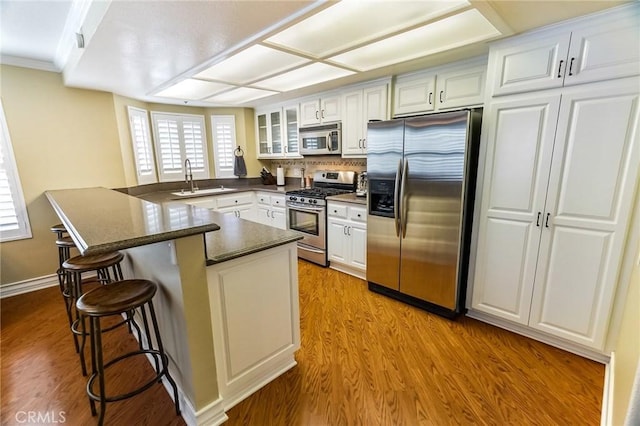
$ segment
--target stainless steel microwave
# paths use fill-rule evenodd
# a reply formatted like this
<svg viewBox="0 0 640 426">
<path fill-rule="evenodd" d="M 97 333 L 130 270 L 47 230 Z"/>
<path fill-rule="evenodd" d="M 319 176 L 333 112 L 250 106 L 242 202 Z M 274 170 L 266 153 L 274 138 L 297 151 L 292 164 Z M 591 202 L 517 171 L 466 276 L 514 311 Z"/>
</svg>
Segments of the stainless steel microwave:
<svg viewBox="0 0 640 426">
<path fill-rule="evenodd" d="M 299 128 L 299 134 L 301 146 L 300 154 L 305 155 L 320 155 L 341 154 L 341 123 L 328 124 L 310 127 Z"/>
</svg>

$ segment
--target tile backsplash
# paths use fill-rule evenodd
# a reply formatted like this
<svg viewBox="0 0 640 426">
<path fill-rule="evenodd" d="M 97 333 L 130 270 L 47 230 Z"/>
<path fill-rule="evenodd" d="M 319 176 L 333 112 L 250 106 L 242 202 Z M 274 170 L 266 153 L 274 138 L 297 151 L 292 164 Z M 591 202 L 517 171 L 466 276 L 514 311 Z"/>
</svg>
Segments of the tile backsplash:
<svg viewBox="0 0 640 426">
<path fill-rule="evenodd" d="M 366 171 L 367 164 L 366 159 L 352 159 L 333 156 L 315 156 L 301 159 L 273 160 L 269 160 L 272 171 L 275 175 L 275 170 L 278 166 L 282 166 L 285 170 L 285 177 L 298 177 L 295 171 L 304 169 L 304 176 L 312 176 L 315 171 L 328 169 L 333 170 L 346 170 L 359 172 Z"/>
</svg>

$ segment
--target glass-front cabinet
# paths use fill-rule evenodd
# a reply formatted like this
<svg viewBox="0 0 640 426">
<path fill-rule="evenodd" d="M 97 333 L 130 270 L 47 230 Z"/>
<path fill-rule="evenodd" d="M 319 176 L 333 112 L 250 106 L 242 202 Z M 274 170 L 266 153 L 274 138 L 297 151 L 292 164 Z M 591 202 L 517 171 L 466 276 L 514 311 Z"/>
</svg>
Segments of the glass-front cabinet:
<svg viewBox="0 0 640 426">
<path fill-rule="evenodd" d="M 271 107 L 264 108 L 256 111 L 256 138 L 258 158 L 266 159 L 296 157 L 300 157 L 299 151 L 298 132 L 299 116 L 297 103 L 296 105 Z"/>
</svg>

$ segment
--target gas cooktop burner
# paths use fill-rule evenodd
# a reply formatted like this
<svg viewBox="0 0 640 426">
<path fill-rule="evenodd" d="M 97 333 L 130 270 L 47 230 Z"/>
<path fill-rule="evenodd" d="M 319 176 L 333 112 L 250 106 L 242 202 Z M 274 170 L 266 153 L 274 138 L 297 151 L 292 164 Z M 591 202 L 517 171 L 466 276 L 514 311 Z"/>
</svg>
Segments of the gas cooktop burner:
<svg viewBox="0 0 640 426">
<path fill-rule="evenodd" d="M 353 192 L 348 190 L 329 188 L 310 188 L 306 189 L 303 189 L 286 192 L 288 196 L 294 196 L 316 198 L 323 199 L 329 196 L 338 195 Z"/>
</svg>

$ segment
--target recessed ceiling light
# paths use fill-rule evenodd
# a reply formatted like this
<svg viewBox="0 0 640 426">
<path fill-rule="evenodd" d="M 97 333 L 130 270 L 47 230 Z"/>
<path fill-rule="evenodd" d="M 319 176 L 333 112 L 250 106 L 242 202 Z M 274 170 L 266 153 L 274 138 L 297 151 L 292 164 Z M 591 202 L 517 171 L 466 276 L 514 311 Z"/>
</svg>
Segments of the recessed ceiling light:
<svg viewBox="0 0 640 426">
<path fill-rule="evenodd" d="M 355 72 L 347 70 L 337 67 L 322 63 L 314 63 L 265 80 L 254 83 L 255 86 L 261 87 L 272 90 L 283 91 L 288 91 L 335 79 L 354 74 Z"/>
<path fill-rule="evenodd" d="M 211 82 L 193 79 L 186 79 L 155 94 L 154 96 L 193 100 L 198 100 L 230 88 L 234 86 L 222 83 Z"/>
<path fill-rule="evenodd" d="M 465 0 L 429 1 L 348 1 L 344 0 L 264 40 L 268 43 L 285 47 L 317 57 L 325 57 L 332 54 L 428 21 L 468 6 L 469 2 Z"/>
<path fill-rule="evenodd" d="M 199 73 L 194 77 L 223 81 L 236 84 L 244 84 L 290 69 L 310 61 L 305 58 L 260 45 L 255 45 L 226 59 Z"/>
<path fill-rule="evenodd" d="M 204 101 L 226 104 L 240 104 L 271 95 L 277 94 L 278 92 L 247 87 L 242 87 L 208 98 Z"/>
<path fill-rule="evenodd" d="M 501 34 L 481 13 L 473 9 L 427 25 L 333 57 L 328 60 L 362 71 L 365 71 L 410 60 L 484 40 L 492 38 Z"/>
</svg>

